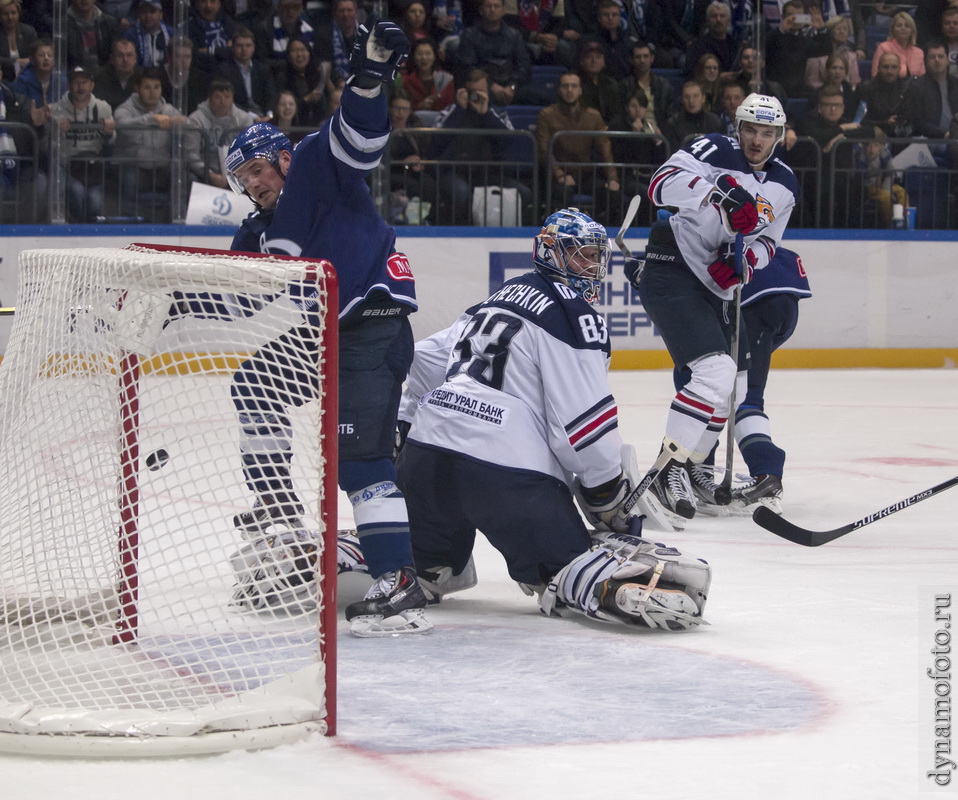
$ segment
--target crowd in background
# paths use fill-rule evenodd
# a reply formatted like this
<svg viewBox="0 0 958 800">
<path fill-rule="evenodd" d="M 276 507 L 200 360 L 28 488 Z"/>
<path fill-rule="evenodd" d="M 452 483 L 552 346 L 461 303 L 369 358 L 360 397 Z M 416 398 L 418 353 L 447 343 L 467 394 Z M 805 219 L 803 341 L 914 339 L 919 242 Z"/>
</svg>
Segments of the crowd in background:
<svg viewBox="0 0 958 800">
<path fill-rule="evenodd" d="M 119 209 L 169 190 L 172 159 L 186 161 L 188 180 L 226 188 L 218 154 L 235 133 L 255 121 L 270 120 L 298 142 L 337 109 L 356 27 L 370 15 L 388 16 L 402 25 L 413 47 L 407 65 L 390 92 L 393 127 L 479 132 L 472 136 L 393 137 L 391 176 L 406 183 L 393 191 L 395 222 L 475 222 L 475 188 L 483 181 L 471 170 L 447 162 L 536 161 L 540 185 L 532 187 L 528 169 L 499 174 L 494 182 L 528 210 L 534 190 L 555 207 L 586 197 L 598 218 L 620 206 L 620 198 L 642 190 L 641 178 L 616 164 L 656 165 L 698 133 L 733 133 L 736 107 L 753 90 L 777 97 L 790 116 L 783 160 L 803 165 L 796 142 L 814 140 L 822 157 L 841 146 L 842 166 L 861 170 L 865 195 L 877 205 L 876 225 L 892 225 L 892 208 L 909 202 L 892 162 L 894 139 L 925 137 L 940 143 L 931 155 L 945 169 L 951 168 L 951 151 L 939 142 L 958 136 L 958 0 L 932 0 L 904 6 L 856 0 L 436 0 L 193 0 L 185 27 L 175 32 L 171 0 L 71 0 L 66 11 L 65 64 L 54 64 L 52 0 L 0 0 L 0 153 L 4 199 L 22 210 L 25 197 L 45 198 L 51 170 L 60 168 L 69 223 L 101 219 L 114 182 L 104 164 L 107 157 L 119 165 Z M 491 133 L 516 129 L 534 131 L 535 145 L 530 153 L 503 146 Z M 52 126 L 64 133 L 56 165 L 48 157 Z M 185 132 L 179 153 L 170 145 L 177 130 Z M 427 161 L 446 163 L 442 169 L 424 170 Z M 552 138 L 570 130 L 589 135 Z M 602 136 L 610 131 L 644 136 Z M 417 200 L 414 220 L 405 212 Z"/>
</svg>

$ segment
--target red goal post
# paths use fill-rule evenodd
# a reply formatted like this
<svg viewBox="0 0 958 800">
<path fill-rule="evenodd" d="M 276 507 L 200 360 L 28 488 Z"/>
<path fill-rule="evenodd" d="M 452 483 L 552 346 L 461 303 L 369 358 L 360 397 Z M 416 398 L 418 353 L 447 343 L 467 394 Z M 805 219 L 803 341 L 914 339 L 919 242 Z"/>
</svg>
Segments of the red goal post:
<svg viewBox="0 0 958 800">
<path fill-rule="evenodd" d="M 117 248 L 24 251 L 21 255 L 17 314 L 0 371 L 0 645 L 0 751 L 41 754 L 160 755 L 272 746 L 316 732 L 335 733 L 338 327 L 338 293 L 334 268 L 328 261 L 149 244 Z M 304 524 L 316 543 L 316 613 L 281 604 L 255 613 L 230 602 L 236 579 L 229 554 L 245 544 L 231 520 L 254 500 L 242 473 L 238 419 L 231 397 L 232 376 L 255 350 L 291 329 L 305 324 L 313 341 L 300 353 L 318 399 L 286 412 L 291 433 L 293 484 L 306 509 Z M 218 298 L 234 313 L 169 315 L 174 294 Z"/>
</svg>

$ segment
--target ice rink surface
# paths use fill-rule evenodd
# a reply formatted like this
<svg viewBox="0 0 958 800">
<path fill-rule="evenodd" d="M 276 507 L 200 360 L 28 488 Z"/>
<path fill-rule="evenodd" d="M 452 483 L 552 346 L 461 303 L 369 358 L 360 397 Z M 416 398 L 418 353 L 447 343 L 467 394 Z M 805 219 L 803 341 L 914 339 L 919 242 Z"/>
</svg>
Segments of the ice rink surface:
<svg viewBox="0 0 958 800">
<path fill-rule="evenodd" d="M 606 797 L 714 800 L 906 800 L 931 796 L 958 796 L 958 768 L 936 766 L 935 691 L 950 699 L 952 675 L 933 681 L 936 654 L 951 660 L 949 616 L 958 606 L 958 489 L 944 493 L 820 548 L 804 548 L 779 539 L 743 517 L 695 518 L 683 533 L 653 536 L 710 561 L 714 572 L 706 626 L 681 634 L 630 630 L 569 619 L 546 619 L 509 579 L 499 555 L 482 540 L 476 554 L 480 585 L 427 612 L 437 627 L 428 635 L 386 640 L 356 640 L 340 626 L 340 734 L 260 752 L 174 759 L 115 761 L 0 756 L 0 796 L 2 800 L 152 798 L 415 798 L 419 800 L 568 800 Z M 775 371 L 766 399 L 776 441 L 787 450 L 784 514 L 802 527 L 825 530 L 844 525 L 958 474 L 958 371 L 940 370 Z M 668 373 L 612 372 L 623 437 L 636 446 L 643 466 L 655 457 L 672 392 Z M 340 606 L 360 596 L 366 586 L 360 576 L 344 576 L 340 586 Z M 348 526 L 348 503 L 342 502 L 341 521 Z"/>
</svg>

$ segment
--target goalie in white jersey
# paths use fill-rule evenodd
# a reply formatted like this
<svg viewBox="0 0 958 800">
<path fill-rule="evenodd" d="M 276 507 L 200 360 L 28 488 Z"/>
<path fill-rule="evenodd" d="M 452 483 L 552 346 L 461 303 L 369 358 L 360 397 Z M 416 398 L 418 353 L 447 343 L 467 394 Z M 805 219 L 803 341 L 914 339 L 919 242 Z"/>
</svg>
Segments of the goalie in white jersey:
<svg viewBox="0 0 958 800">
<path fill-rule="evenodd" d="M 711 470 L 702 467 L 728 417 L 731 391 L 737 379 L 738 397 L 744 397 L 748 352 L 744 325 L 739 336 L 739 353 L 729 355 L 735 315 L 732 302 L 735 286 L 769 263 L 784 233 L 799 190 L 794 174 L 773 152 L 785 135 L 785 113 L 776 98 L 751 93 L 735 112 L 737 138 L 716 134 L 701 136 L 677 151 L 653 176 L 648 194 L 655 205 L 678 209 L 668 220 L 655 222 L 650 232 L 643 269 L 636 260 L 627 260 L 626 273 L 638 289 L 645 310 L 663 338 L 676 367 L 689 367 L 692 379 L 673 398 L 661 451 L 649 474 L 650 490 L 672 514 L 676 528 L 695 515 L 697 497 L 713 504 L 727 503 L 729 498 L 718 495 Z M 734 255 L 736 233 L 745 237 L 740 276 Z"/>
<path fill-rule="evenodd" d="M 611 253 L 605 228 L 571 207 L 549 216 L 535 242 L 534 271 L 512 279 L 485 301 L 467 310 L 453 326 L 418 343 L 399 419 L 412 421 L 397 462 L 398 482 L 405 496 L 419 581 L 433 601 L 476 582 L 470 560 L 477 530 L 481 531 L 505 558 L 510 575 L 551 614 L 567 607 L 596 619 L 678 631 L 701 623 L 711 572 L 706 562 L 638 537 L 642 520 L 632 516 L 634 480 L 618 429 L 616 402 L 608 386 L 609 338 L 603 317 L 592 308 Z M 575 506 L 573 487 L 586 516 L 599 530 L 589 531 Z M 656 513 L 641 504 L 635 510 Z"/>
</svg>

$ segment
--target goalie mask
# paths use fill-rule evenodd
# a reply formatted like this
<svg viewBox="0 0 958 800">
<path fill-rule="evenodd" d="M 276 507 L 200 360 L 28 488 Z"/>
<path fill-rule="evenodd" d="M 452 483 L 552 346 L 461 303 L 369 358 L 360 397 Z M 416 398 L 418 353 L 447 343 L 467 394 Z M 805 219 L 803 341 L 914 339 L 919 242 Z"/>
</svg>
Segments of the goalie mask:
<svg viewBox="0 0 958 800">
<path fill-rule="evenodd" d="M 541 233 L 535 237 L 534 260 L 536 270 L 547 277 L 560 280 L 589 303 L 597 303 L 599 283 L 605 278 L 611 251 L 607 233 L 604 227 L 575 208 L 567 208 L 554 213 L 545 220 Z"/>
<path fill-rule="evenodd" d="M 243 181 L 235 174 L 243 165 L 257 158 L 266 159 L 279 173 L 279 162 L 281 151 L 293 152 L 293 146 L 287 135 L 269 123 L 256 123 L 237 136 L 229 147 L 225 162 L 227 178 L 231 188 L 238 194 L 249 196 Z"/>
</svg>

